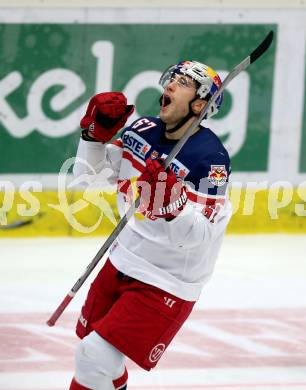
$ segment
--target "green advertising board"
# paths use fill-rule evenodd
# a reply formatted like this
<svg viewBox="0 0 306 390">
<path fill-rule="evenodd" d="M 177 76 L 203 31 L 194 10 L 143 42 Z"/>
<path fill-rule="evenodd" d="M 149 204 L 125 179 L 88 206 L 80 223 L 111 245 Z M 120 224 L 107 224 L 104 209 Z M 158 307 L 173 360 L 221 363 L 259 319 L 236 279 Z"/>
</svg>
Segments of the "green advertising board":
<svg viewBox="0 0 306 390">
<path fill-rule="evenodd" d="M 183 59 L 195 59 L 208 64 L 221 73 L 222 78 L 254 48 L 272 28 L 277 35 L 276 24 L 87 24 L 2 23 L 0 29 L 0 138 L 1 174 L 39 173 L 57 173 L 65 160 L 75 155 L 79 134 L 79 121 L 84 112 L 89 98 L 95 93 L 109 90 L 124 91 L 130 102 L 136 104 L 138 115 L 158 115 L 161 90 L 158 84 L 158 77 L 167 66 Z M 275 44 L 263 58 L 245 74 L 226 92 L 223 108 L 211 125 L 222 129 L 218 132 L 232 155 L 233 170 L 243 172 L 266 171 L 268 167 L 268 155 L 270 134 L 273 79 L 275 60 Z M 301 159 L 301 167 L 306 171 L 306 160 Z"/>
<path fill-rule="evenodd" d="M 303 118 L 302 135 L 302 139 L 300 151 L 300 172 L 306 173 L 306 107 L 304 104 Z M 304 85 L 305 87 L 306 77 L 306 65 L 305 68 L 304 78 L 301 79 L 304 80 Z M 306 105 L 306 87 L 304 90 L 304 101 Z M 305 55 L 305 65 L 306 63 L 306 53 Z"/>
</svg>

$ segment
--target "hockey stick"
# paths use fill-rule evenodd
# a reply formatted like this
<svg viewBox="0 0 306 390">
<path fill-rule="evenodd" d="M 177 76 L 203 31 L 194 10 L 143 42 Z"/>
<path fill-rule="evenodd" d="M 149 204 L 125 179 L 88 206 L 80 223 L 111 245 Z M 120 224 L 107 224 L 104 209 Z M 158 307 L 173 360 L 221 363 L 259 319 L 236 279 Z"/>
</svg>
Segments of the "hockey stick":
<svg viewBox="0 0 306 390">
<path fill-rule="evenodd" d="M 6 225 L 0 225 L 0 230 L 9 230 L 19 228 L 33 223 L 33 220 L 31 219 L 27 220 L 19 220 Z"/>
<path fill-rule="evenodd" d="M 10 230 L 33 224 L 37 218 L 38 219 L 40 218 L 45 214 L 43 213 L 38 213 L 37 216 L 32 217 L 34 218 L 23 220 L 17 220 L 9 224 L 4 225 L 0 225 L 0 230 Z"/>
<path fill-rule="evenodd" d="M 209 100 L 201 112 L 200 116 L 196 119 L 194 121 L 183 136 L 177 143 L 166 159 L 163 163 L 163 167 L 167 168 L 182 148 L 192 133 L 201 123 L 212 104 L 220 95 L 231 81 L 241 72 L 263 55 L 270 45 L 273 39 L 273 31 L 270 31 L 266 37 L 255 50 L 233 69 L 227 76 L 220 87 Z M 73 298 L 76 293 L 80 288 L 103 256 L 107 251 L 131 218 L 140 205 L 140 196 L 135 201 L 131 206 L 115 228 L 86 269 L 82 276 L 77 281 L 61 303 L 47 322 L 48 326 L 53 326 L 62 313 Z"/>
</svg>

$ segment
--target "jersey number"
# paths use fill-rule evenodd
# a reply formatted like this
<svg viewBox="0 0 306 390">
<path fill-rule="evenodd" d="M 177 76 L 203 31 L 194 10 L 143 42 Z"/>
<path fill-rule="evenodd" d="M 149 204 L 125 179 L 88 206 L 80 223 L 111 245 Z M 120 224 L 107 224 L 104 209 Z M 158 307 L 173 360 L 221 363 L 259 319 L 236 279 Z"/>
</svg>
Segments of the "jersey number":
<svg viewBox="0 0 306 390">
<path fill-rule="evenodd" d="M 141 132 L 153 127 L 158 126 L 155 123 L 150 121 L 146 118 L 143 118 L 139 120 L 132 126 L 133 129 L 137 129 L 138 127 L 146 125 L 146 126 L 139 129 L 138 131 Z"/>
</svg>

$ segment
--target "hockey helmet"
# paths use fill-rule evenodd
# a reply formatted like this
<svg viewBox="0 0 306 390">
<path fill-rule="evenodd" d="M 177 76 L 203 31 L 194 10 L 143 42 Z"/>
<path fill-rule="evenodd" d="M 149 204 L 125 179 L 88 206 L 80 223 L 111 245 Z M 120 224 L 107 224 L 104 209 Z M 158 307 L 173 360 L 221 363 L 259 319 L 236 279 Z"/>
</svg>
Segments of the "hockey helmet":
<svg viewBox="0 0 306 390">
<path fill-rule="evenodd" d="M 206 65 L 202 63 L 195 61 L 182 61 L 177 64 L 169 66 L 163 73 L 160 78 L 159 83 L 165 89 L 175 74 L 181 74 L 186 75 L 190 77 L 196 82 L 197 88 L 196 92 L 199 98 L 207 100 L 222 86 L 222 82 L 219 76 L 213 69 Z M 211 106 L 207 114 L 207 118 L 211 117 L 217 113 L 222 103 L 223 99 L 223 92 L 220 95 Z"/>
</svg>

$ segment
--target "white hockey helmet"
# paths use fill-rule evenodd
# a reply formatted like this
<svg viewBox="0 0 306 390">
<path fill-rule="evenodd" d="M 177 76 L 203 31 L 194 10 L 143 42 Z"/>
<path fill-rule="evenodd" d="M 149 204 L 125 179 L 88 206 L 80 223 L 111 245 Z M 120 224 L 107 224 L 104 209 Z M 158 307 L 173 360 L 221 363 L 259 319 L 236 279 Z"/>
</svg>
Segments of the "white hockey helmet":
<svg viewBox="0 0 306 390">
<path fill-rule="evenodd" d="M 222 82 L 219 76 L 213 69 L 206 65 L 202 63 L 195 61 L 182 61 L 177 64 L 169 66 L 163 73 L 158 83 L 164 88 L 166 88 L 174 74 L 182 74 L 186 75 L 190 77 L 196 82 L 197 86 L 197 90 L 196 92 L 199 98 L 207 100 L 219 89 L 222 84 Z M 211 106 L 207 114 L 207 118 L 211 117 L 217 113 L 222 103 L 223 99 L 223 92 Z"/>
</svg>

